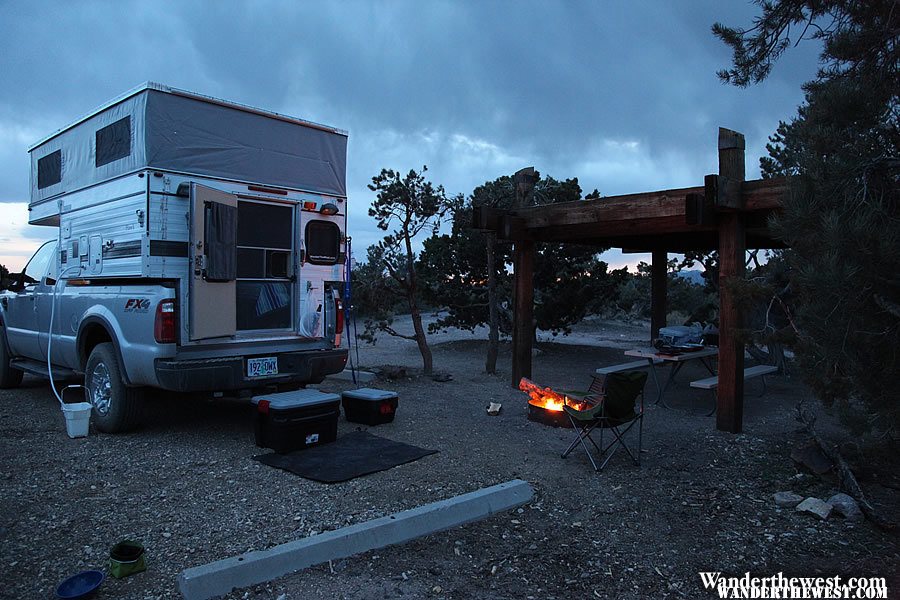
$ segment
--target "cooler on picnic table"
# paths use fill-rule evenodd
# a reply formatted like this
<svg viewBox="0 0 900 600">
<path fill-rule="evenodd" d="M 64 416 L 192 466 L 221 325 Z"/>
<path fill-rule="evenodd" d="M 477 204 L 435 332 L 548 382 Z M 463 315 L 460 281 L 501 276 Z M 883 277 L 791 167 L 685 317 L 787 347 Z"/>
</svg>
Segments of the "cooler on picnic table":
<svg viewBox="0 0 900 600">
<path fill-rule="evenodd" d="M 396 392 L 369 388 L 362 388 L 355 390 L 342 392 L 342 401 L 344 412 L 348 421 L 353 422 L 374 425 L 393 422 L 398 404 L 398 396 Z"/>
<path fill-rule="evenodd" d="M 256 445 L 273 449 L 277 452 L 284 453 L 334 441 L 337 436 L 337 424 L 340 413 L 340 397 L 336 394 L 326 393 L 310 389 L 301 389 L 295 391 L 280 393 L 265 394 L 253 397 L 252 401 L 256 406 L 254 428 Z"/>
</svg>

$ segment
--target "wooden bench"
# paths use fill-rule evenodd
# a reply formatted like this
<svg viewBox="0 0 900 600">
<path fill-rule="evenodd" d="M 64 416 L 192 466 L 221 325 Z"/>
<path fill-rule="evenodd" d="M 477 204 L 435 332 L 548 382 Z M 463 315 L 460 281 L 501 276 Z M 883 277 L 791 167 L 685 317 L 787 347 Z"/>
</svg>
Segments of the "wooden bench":
<svg viewBox="0 0 900 600">
<path fill-rule="evenodd" d="M 760 376 L 763 386 L 760 396 L 764 394 L 766 390 L 765 381 L 765 375 L 771 374 L 778 371 L 777 367 L 769 365 L 758 365 L 744 369 L 743 376 L 745 381 Z M 714 376 L 691 382 L 690 386 L 694 388 L 709 390 L 715 394 L 718 384 L 718 376 Z M 707 416 L 715 414 L 717 406 L 714 405 L 713 409 Z"/>
<path fill-rule="evenodd" d="M 777 367 L 768 365 L 758 365 L 744 369 L 744 381 L 760 376 L 764 377 L 765 375 L 777 372 Z M 690 386 L 698 389 L 715 390 L 718 385 L 718 376 L 713 376 L 707 378 L 691 382 Z"/>
<path fill-rule="evenodd" d="M 600 375 L 607 375 L 619 372 L 646 368 L 650 366 L 650 360 L 639 360 L 632 362 L 598 368 L 595 372 Z M 653 365 L 661 364 L 663 361 L 660 359 L 653 359 Z"/>
</svg>

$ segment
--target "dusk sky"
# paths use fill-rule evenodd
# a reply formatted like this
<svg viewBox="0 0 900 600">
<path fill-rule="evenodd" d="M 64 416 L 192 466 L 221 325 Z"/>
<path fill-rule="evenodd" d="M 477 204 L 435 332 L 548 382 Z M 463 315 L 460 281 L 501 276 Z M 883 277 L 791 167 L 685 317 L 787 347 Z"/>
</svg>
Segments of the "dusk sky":
<svg viewBox="0 0 900 600">
<path fill-rule="evenodd" d="M 26 226 L 29 172 L 28 146 L 146 80 L 332 125 L 350 132 L 348 164 L 349 226 L 357 259 L 380 234 L 366 212 L 374 195 L 365 187 L 383 166 L 403 170 L 428 165 L 430 179 L 452 193 L 470 194 L 475 186 L 529 165 L 558 179 L 577 177 L 585 194 L 597 187 L 604 196 L 702 184 L 703 175 L 717 171 L 717 127 L 723 126 L 745 133 L 747 140 L 747 177 L 759 177 L 758 159 L 780 119 L 790 119 L 802 99 L 801 84 L 815 75 L 817 47 L 807 43 L 789 52 L 763 84 L 744 90 L 720 84 L 715 71 L 730 64 L 730 51 L 709 32 L 713 22 L 749 26 L 758 8 L 745 1 L 607 2 L 264 2 L 32 2 L 0 1 L 0 263 L 18 271 L 43 238 L 56 237 L 56 229 Z M 610 251 L 604 258 L 616 267 L 642 258 Z"/>
</svg>

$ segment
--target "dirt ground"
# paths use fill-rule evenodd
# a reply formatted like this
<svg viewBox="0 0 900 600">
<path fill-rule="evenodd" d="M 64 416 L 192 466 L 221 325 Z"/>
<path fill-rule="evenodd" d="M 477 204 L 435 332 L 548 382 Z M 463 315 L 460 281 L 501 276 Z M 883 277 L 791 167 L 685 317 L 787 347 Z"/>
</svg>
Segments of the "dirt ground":
<svg viewBox="0 0 900 600">
<path fill-rule="evenodd" d="M 370 429 L 377 435 L 440 451 L 436 454 L 380 473 L 333 485 L 315 483 L 250 460 L 263 451 L 254 445 L 250 406 L 236 401 L 206 402 L 159 393 L 152 398 L 145 427 L 131 434 L 68 440 L 60 412 L 45 382 L 27 377 L 23 389 L 0 391 L 0 598 L 53 598 L 56 583 L 80 569 L 104 568 L 109 548 L 124 537 L 139 540 L 147 547 L 148 571 L 123 580 L 106 580 L 97 598 L 177 598 L 176 577 L 183 569 L 397 512 L 516 478 L 529 481 L 536 498 L 526 506 L 471 525 L 320 566 L 254 588 L 234 591 L 227 598 L 293 599 L 372 598 L 705 598 L 698 571 L 719 571 L 729 574 L 828 576 L 887 576 L 893 597 L 899 585 L 900 545 L 896 535 L 834 517 L 826 521 L 775 507 L 771 494 L 786 490 L 827 500 L 835 485 L 798 471 L 790 459 L 790 450 L 805 439 L 794 418 L 794 405 L 810 393 L 794 376 L 770 377 L 768 394 L 746 399 L 744 434 L 719 433 L 707 413 L 713 396 L 688 387 L 688 381 L 705 376 L 702 367 L 686 366 L 667 397 L 673 409 L 655 406 L 649 385 L 641 467 L 633 466 L 621 452 L 602 473 L 595 473 L 581 450 L 560 459 L 574 432 L 527 422 L 525 396 L 509 386 L 509 344 L 502 345 L 498 376 L 483 374 L 484 336 L 455 331 L 432 339 L 436 368 L 453 376 L 442 384 L 414 373 L 421 363 L 414 343 L 388 339 L 358 349 L 362 366 L 401 365 L 412 369 L 412 377 L 375 384 L 399 392 L 400 404 L 395 422 Z M 585 388 L 596 367 L 626 361 L 622 350 L 644 344 L 646 328 L 589 320 L 567 338 L 540 342 L 532 379 L 557 388 Z M 848 445 L 861 484 L 884 515 L 900 521 L 896 458 Z M 317 388 L 338 392 L 354 387 L 351 383 L 327 380 Z M 503 403 L 501 415 L 489 417 L 484 409 L 490 401 Z M 340 421 L 339 436 L 361 426 Z"/>
</svg>

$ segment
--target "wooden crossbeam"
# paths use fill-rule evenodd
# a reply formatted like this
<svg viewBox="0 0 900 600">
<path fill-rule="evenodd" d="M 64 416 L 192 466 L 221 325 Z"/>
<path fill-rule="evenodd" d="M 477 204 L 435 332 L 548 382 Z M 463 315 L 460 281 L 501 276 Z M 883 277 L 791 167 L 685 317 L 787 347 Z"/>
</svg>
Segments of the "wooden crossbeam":
<svg viewBox="0 0 900 600">
<path fill-rule="evenodd" d="M 674 234 L 695 234 L 717 231 L 717 226 L 709 213 L 711 203 L 707 195 L 707 188 L 699 186 L 546 205 L 525 207 L 509 211 L 478 206 L 473 213 L 473 228 L 496 231 L 501 239 L 533 239 L 539 241 L 555 241 L 596 240 L 614 237 L 620 238 Z M 782 196 L 788 192 L 789 182 L 785 177 L 739 183 L 732 179 L 730 183 L 724 183 L 725 194 L 733 196 L 739 188 L 741 213 L 769 213 L 780 208 Z M 703 209 L 698 219 L 696 211 L 690 220 L 699 222 L 689 223 L 690 204 L 698 202 L 703 196 Z M 732 210 L 738 203 L 733 198 L 720 200 L 719 209 Z M 521 221 L 504 220 L 506 216 L 515 217 Z"/>
</svg>

